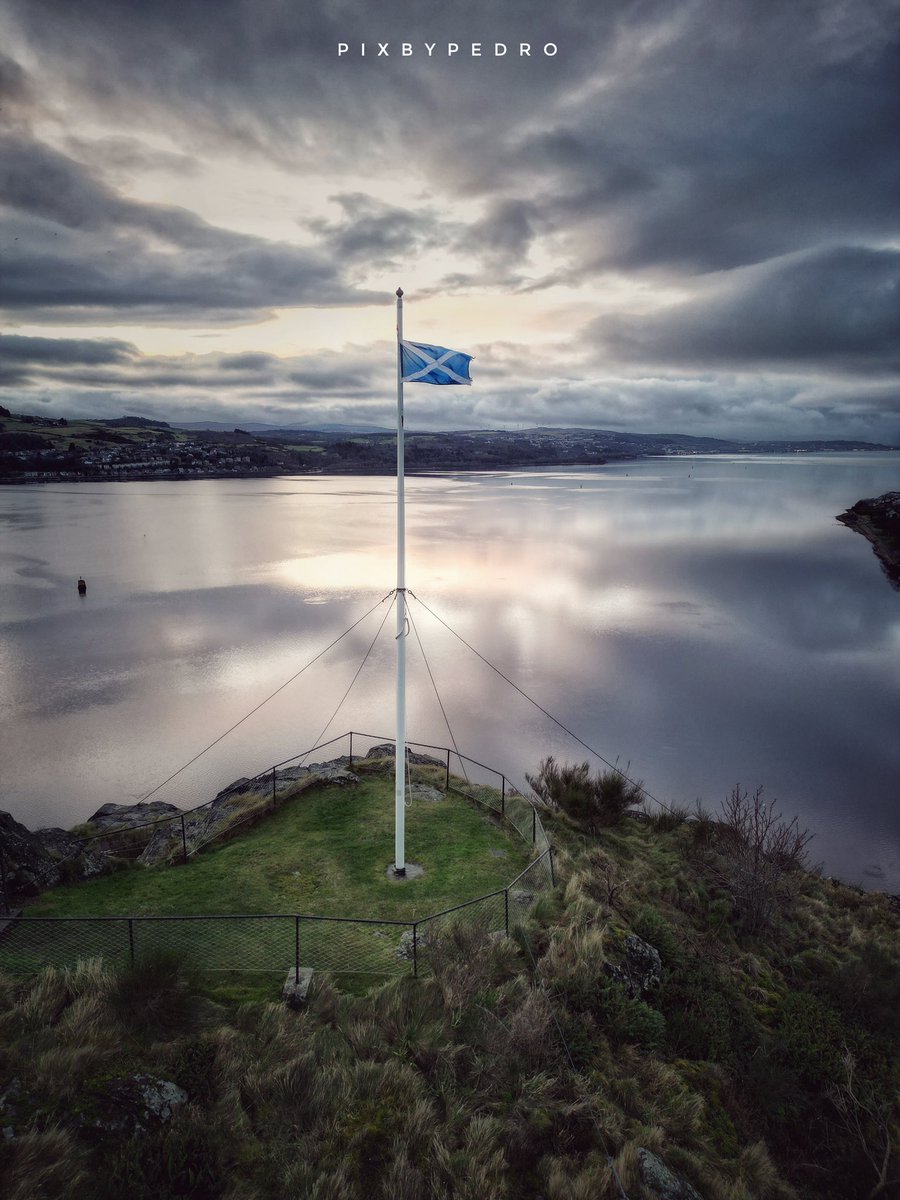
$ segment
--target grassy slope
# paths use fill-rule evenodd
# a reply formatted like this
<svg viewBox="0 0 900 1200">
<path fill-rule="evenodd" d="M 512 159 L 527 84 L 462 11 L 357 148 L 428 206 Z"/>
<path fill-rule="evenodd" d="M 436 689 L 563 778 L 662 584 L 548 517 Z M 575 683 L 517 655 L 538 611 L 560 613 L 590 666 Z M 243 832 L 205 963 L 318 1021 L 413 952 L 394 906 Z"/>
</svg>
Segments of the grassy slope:
<svg viewBox="0 0 900 1200">
<path fill-rule="evenodd" d="M 145 442 L 156 440 L 160 435 L 161 430 L 139 426 L 126 426 L 108 427 L 97 421 L 71 419 L 67 426 L 42 426 L 23 421 L 14 417 L 0 418 L 5 433 L 23 433 L 40 437 L 50 442 L 55 449 L 66 450 L 72 441 L 82 450 L 96 451 L 124 446 L 128 443 L 138 447 Z M 187 431 L 172 429 L 163 432 L 173 435 L 173 444 L 191 439 L 191 434 Z"/>
<path fill-rule="evenodd" d="M 237 1200 L 290 1196 L 365 1200 L 622 1200 L 656 1200 L 641 1181 L 638 1150 L 647 1147 L 690 1182 L 705 1200 L 850 1200 L 897 1194 L 893 1183 L 875 1193 L 889 1129 L 897 1146 L 898 1018 L 900 1014 L 900 920 L 883 896 L 862 896 L 811 875 L 801 877 L 765 935 L 748 937 L 729 893 L 718 886 L 720 852 L 709 824 L 629 819 L 591 839 L 558 816 L 549 825 L 558 853 L 560 887 L 516 941 L 480 939 L 461 930 L 443 945 L 430 978 L 398 980 L 363 997 L 342 994 L 322 979 L 302 1016 L 275 1005 L 213 1006 L 207 997 L 187 1005 L 183 988 L 151 965 L 137 980 L 89 967 L 0 988 L 3 1075 L 22 1079 L 29 1106 L 14 1143 L 0 1144 L 0 1190 L 10 1197 L 199 1195 Z M 143 1069 L 180 1082 L 192 1102 L 169 1126 L 139 1141 L 99 1145 L 70 1120 L 72 1105 L 96 1104 L 109 1075 Z M 605 974 L 604 963 L 621 961 L 624 937 L 632 931 L 656 945 L 664 963 L 662 983 L 643 1000 L 631 999 Z M 847 1049 L 857 1061 L 848 1121 L 841 1111 Z M 895 1154 L 887 1180 L 900 1173 Z"/>
</svg>

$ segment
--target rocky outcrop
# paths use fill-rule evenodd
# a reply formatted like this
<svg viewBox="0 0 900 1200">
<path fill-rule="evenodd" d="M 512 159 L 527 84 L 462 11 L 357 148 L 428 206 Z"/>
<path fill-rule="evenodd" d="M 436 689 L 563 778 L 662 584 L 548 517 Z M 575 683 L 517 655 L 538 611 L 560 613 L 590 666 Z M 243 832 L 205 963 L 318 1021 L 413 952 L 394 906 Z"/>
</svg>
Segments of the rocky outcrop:
<svg viewBox="0 0 900 1200">
<path fill-rule="evenodd" d="M 438 789 L 424 784 L 414 783 L 409 788 L 409 794 L 411 801 L 419 800 L 431 803 L 437 803 L 446 799 L 446 794 Z"/>
<path fill-rule="evenodd" d="M 653 990 L 661 981 L 662 965 L 659 953 L 653 946 L 635 935 L 629 935 L 624 938 L 622 945 L 624 956 L 622 964 L 604 963 L 604 970 L 612 979 L 623 984 L 632 999 L 639 999 Z"/>
<path fill-rule="evenodd" d="M 141 1136 L 167 1123 L 188 1100 L 188 1094 L 174 1082 L 143 1073 L 88 1082 L 81 1090 L 74 1103 L 54 1115 L 59 1124 L 78 1130 L 89 1130 L 93 1138 L 104 1140 Z M 15 1077 L 0 1092 L 0 1135 L 7 1141 L 12 1141 L 31 1126 L 34 1109 L 42 1107 L 38 1096 L 26 1093 L 20 1079 Z"/>
<path fill-rule="evenodd" d="M 900 590 L 900 492 L 889 492 L 879 497 L 861 500 L 839 516 L 837 520 L 860 533 L 870 541 L 886 575 L 894 587 Z"/>
<path fill-rule="evenodd" d="M 105 868 L 105 858 L 101 853 L 85 848 L 79 838 L 61 829 L 44 829 L 33 833 L 18 822 L 8 813 L 0 811 L 0 853 L 2 853 L 7 893 L 10 899 L 33 896 L 64 881 L 89 878 L 102 873 Z"/>
<path fill-rule="evenodd" d="M 272 774 L 267 773 L 252 779 L 243 778 L 223 789 L 208 806 L 183 813 L 176 809 L 178 819 L 164 822 L 155 829 L 138 860 L 145 865 L 177 860 L 193 853 L 203 845 L 219 837 L 229 829 L 266 810 L 271 796 Z M 325 764 L 289 768 L 275 773 L 276 794 L 279 786 L 300 781 L 307 778 L 337 786 L 353 786 L 359 783 L 359 777 L 338 762 Z"/>
<path fill-rule="evenodd" d="M 225 833 L 228 829 L 265 810 L 272 793 L 272 772 L 251 778 L 242 777 L 224 788 L 209 805 L 185 812 L 173 804 L 157 801 L 130 804 L 104 803 L 81 827 L 98 836 L 88 844 L 78 835 L 55 827 L 31 832 L 8 814 L 0 812 L 0 849 L 4 854 L 8 897 L 33 896 L 62 882 L 94 877 L 105 871 L 110 855 L 134 853 L 143 847 L 139 860 L 146 865 L 179 859 Z M 349 769 L 350 759 L 346 756 L 328 762 L 288 767 L 275 772 L 276 793 L 302 781 L 340 786 L 356 786 L 360 777 Z M 370 759 L 393 757 L 393 746 L 382 746 L 369 753 Z M 412 762 L 442 765 L 439 761 L 422 755 L 411 755 Z"/>
<path fill-rule="evenodd" d="M 104 804 L 86 821 L 97 833 L 123 828 L 132 829 L 179 813 L 179 809 L 174 805 L 158 801 L 152 801 L 126 805 L 111 803 Z"/>
<path fill-rule="evenodd" d="M 645 1148 L 640 1148 L 638 1152 L 641 1180 L 644 1189 L 656 1200 L 703 1200 L 693 1186 L 666 1166 L 662 1160 Z"/>
<path fill-rule="evenodd" d="M 62 880 L 58 867 L 36 835 L 17 822 L 9 813 L 3 812 L 0 816 L 0 849 L 3 853 L 7 889 L 11 895 L 35 895 L 46 888 L 55 886 Z"/>
<path fill-rule="evenodd" d="M 445 767 L 445 761 L 429 755 L 419 753 L 408 749 L 407 754 L 408 762 L 413 765 L 423 765 Z M 365 756 L 367 760 L 389 759 L 393 760 L 395 756 L 395 746 L 391 743 L 385 743 L 371 748 Z"/>
<path fill-rule="evenodd" d="M 72 833 L 60 828 L 51 827 L 38 829 L 35 835 L 53 859 L 59 863 L 66 862 L 73 865 L 69 870 L 61 869 L 65 878 L 89 879 L 103 874 L 107 866 L 107 860 L 104 854 Z"/>
<path fill-rule="evenodd" d="M 84 1116 L 84 1121 L 103 1133 L 119 1136 L 133 1136 L 143 1134 L 167 1122 L 188 1100 L 188 1094 L 173 1082 L 145 1074 L 135 1074 L 124 1078 L 108 1080 L 96 1093 Z"/>
</svg>

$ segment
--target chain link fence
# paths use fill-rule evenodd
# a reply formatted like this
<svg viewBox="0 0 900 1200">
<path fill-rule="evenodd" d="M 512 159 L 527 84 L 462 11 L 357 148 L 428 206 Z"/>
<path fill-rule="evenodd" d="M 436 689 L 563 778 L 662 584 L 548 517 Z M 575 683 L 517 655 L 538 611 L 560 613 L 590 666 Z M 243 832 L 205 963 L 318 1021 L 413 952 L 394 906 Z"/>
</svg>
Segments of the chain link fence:
<svg viewBox="0 0 900 1200">
<path fill-rule="evenodd" d="M 0 920 L 0 971 L 13 975 L 28 974 L 45 966 L 69 967 L 80 959 L 99 957 L 116 966 L 130 965 L 161 950 L 179 952 L 198 970 L 272 972 L 283 976 L 302 967 L 341 973 L 392 975 L 428 971 L 428 957 L 457 923 L 480 928 L 487 934 L 508 934 L 524 921 L 536 901 L 554 888 L 552 849 L 535 806 L 510 785 L 504 774 L 446 748 L 409 742 L 408 779 L 440 785 L 491 811 L 533 847 L 534 859 L 517 878 L 500 890 L 413 922 L 301 914 L 37 918 L 12 912 L 6 887 L 6 860 L 0 843 L 0 899 L 6 918 Z M 110 829 L 81 841 L 85 848 L 121 856 L 146 855 L 149 847 L 158 861 L 189 858 L 211 842 L 225 837 L 338 770 L 358 765 L 367 747 L 392 748 L 392 740 L 352 731 L 275 765 L 253 779 L 241 780 L 198 808 L 139 825 Z M 324 764 L 304 764 L 310 755 L 346 740 L 347 753 Z M 210 821 L 217 807 L 228 819 Z M 415 751 L 441 751 L 443 760 Z M 450 772 L 455 759 L 464 778 Z"/>
</svg>

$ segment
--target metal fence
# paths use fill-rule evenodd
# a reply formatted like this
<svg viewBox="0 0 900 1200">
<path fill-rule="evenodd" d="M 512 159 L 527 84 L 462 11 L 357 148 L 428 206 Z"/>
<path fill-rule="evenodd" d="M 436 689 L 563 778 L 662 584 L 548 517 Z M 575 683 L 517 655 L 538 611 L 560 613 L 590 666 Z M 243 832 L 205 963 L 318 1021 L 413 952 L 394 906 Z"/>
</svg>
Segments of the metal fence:
<svg viewBox="0 0 900 1200">
<path fill-rule="evenodd" d="M 436 765 L 445 770 L 444 787 L 493 812 L 535 848 L 530 866 L 502 889 L 413 921 L 293 914 L 138 916 L 40 918 L 11 913 L 2 880 L 8 920 L 0 922 L 0 970 L 19 976 L 49 965 L 68 967 L 79 959 L 100 957 L 114 965 L 128 965 L 162 949 L 180 952 L 199 970 L 299 973 L 301 966 L 318 970 L 386 975 L 427 971 L 429 955 L 454 925 L 476 926 L 491 934 L 509 933 L 524 920 L 536 900 L 554 887 L 552 849 L 535 806 L 511 786 L 503 773 L 445 748 L 419 743 L 407 743 L 410 749 L 441 751 L 444 762 L 410 763 L 410 776 L 415 779 L 417 765 L 433 773 Z M 309 774 L 299 774 L 295 765 L 313 753 L 348 739 L 348 754 L 331 762 L 352 766 L 364 743 L 393 745 L 392 739 L 350 732 L 276 765 L 265 774 L 271 788 L 265 804 L 257 806 L 223 830 L 226 835 L 297 792 L 300 781 L 318 782 L 314 764 Z M 133 847 L 162 833 L 180 845 L 185 860 L 214 838 L 187 840 L 196 831 L 192 824 L 214 801 L 174 817 L 84 839 L 85 845 L 100 842 L 107 854 L 117 835 Z M 258 795 L 260 776 L 242 783 L 243 794 Z M 468 769 L 498 781 L 495 787 L 468 778 Z M 454 758 L 466 773 L 465 782 L 450 773 Z M 0 868 L 6 869 L 0 846 Z"/>
</svg>

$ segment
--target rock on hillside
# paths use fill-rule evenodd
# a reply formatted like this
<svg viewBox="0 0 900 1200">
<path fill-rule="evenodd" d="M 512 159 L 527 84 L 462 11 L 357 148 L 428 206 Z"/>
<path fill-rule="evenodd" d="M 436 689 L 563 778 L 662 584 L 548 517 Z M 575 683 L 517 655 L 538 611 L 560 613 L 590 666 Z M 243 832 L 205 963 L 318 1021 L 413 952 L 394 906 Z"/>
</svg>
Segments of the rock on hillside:
<svg viewBox="0 0 900 1200">
<path fill-rule="evenodd" d="M 0 812 L 0 850 L 3 854 L 7 891 L 10 898 L 36 895 L 43 890 L 58 885 L 62 880 L 85 879 L 101 874 L 105 867 L 105 860 L 102 854 L 85 848 L 76 836 L 61 829 L 51 828 L 32 832 L 18 822 L 8 812 Z"/>
<path fill-rule="evenodd" d="M 395 759 L 395 748 L 392 742 L 373 746 L 364 757 L 368 760 Z M 445 766 L 445 761 L 426 754 L 408 750 L 408 760 L 411 765 L 418 765 Z"/>
<path fill-rule="evenodd" d="M 103 805 L 85 822 L 92 826 L 98 833 L 121 828 L 133 828 L 178 814 L 180 811 L 175 805 L 158 801 L 153 801 L 127 805 L 108 803 Z"/>
<path fill-rule="evenodd" d="M 183 813 L 183 835 L 181 820 L 167 821 L 156 829 L 138 860 L 145 865 L 177 859 L 185 853 L 189 855 L 230 828 L 256 816 L 267 808 L 272 785 L 272 775 L 267 773 L 253 779 L 243 778 L 223 789 L 208 806 Z M 276 785 L 295 782 L 308 778 L 339 785 L 352 786 L 359 782 L 359 777 L 336 762 L 306 767 L 295 767 L 276 772 Z"/>
</svg>

